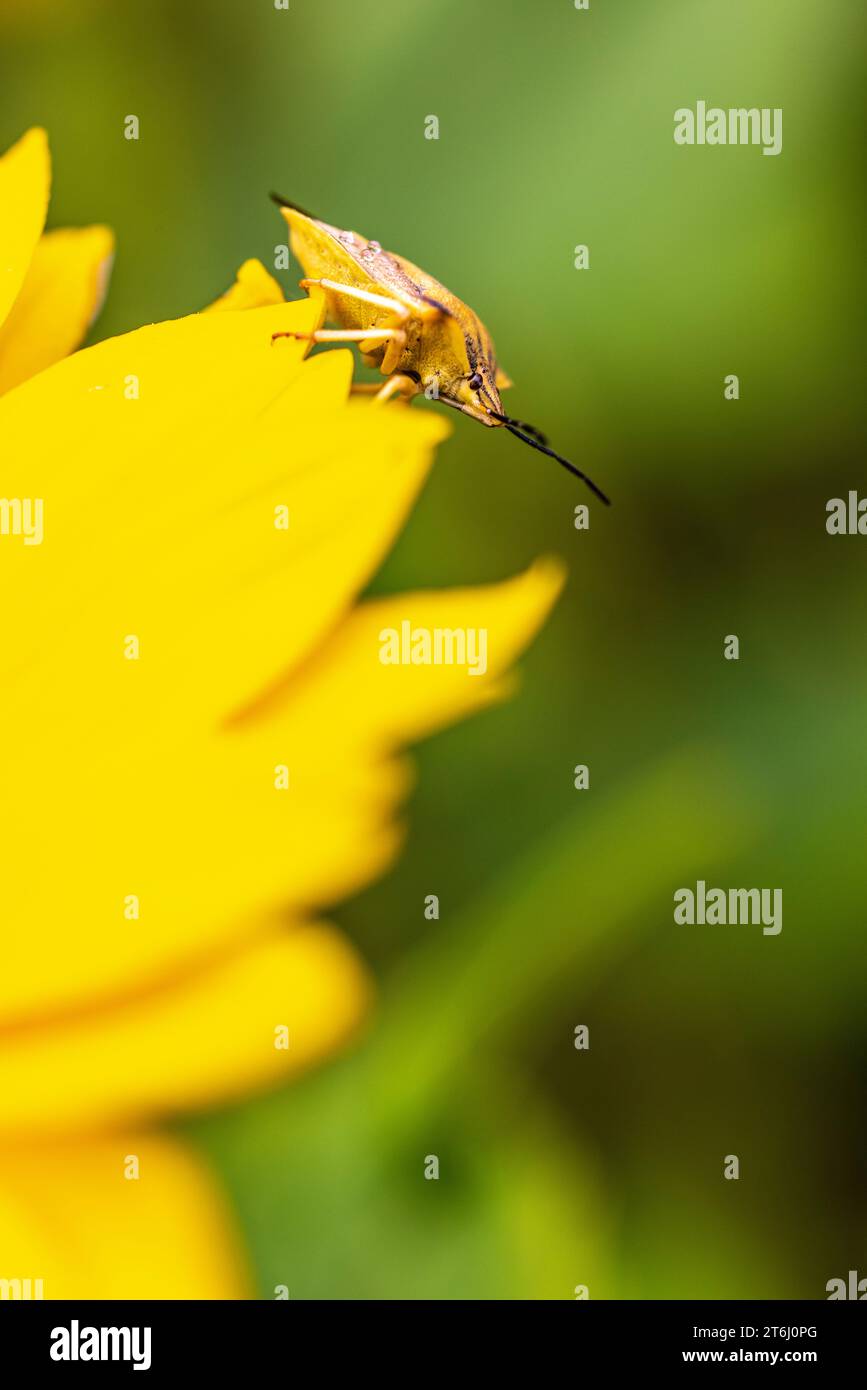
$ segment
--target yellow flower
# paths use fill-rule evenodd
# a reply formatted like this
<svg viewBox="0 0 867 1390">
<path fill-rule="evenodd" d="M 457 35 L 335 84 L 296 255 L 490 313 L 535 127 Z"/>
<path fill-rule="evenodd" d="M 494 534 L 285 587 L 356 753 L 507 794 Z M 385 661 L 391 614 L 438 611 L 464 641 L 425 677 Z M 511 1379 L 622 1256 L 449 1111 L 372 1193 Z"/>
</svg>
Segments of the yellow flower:
<svg viewBox="0 0 867 1390">
<path fill-rule="evenodd" d="M 40 129 L 33 129 L 0 159 L 0 205 L 3 221 L 0 236 L 0 395 L 64 357 L 78 346 L 98 312 L 107 287 L 114 242 L 111 232 L 103 226 L 43 232 L 50 185 L 50 166 L 46 134 Z"/>
<path fill-rule="evenodd" d="M 56 362 L 0 399 L 6 517 L 0 550 L 0 659 L 3 679 L 0 914 L 4 934 L 0 1005 L 0 1278 L 43 1278 L 46 1297 L 237 1297 L 249 1290 L 237 1239 L 195 1156 L 148 1128 L 162 1117 L 278 1083 L 325 1057 L 357 1030 L 369 1005 L 370 979 L 355 950 L 319 913 L 383 872 L 400 845 L 396 815 L 408 783 L 400 746 L 503 695 L 510 666 L 541 623 L 560 586 L 559 568 L 546 561 L 504 584 L 359 602 L 359 595 L 398 533 L 448 426 L 433 414 L 349 399 L 352 355 L 340 350 L 306 360 L 299 344 L 271 333 L 315 328 L 323 318 L 322 298 L 288 304 L 265 269 L 251 261 L 214 311 L 144 328 Z M 44 140 L 32 133 L 0 163 L 3 347 L 9 385 L 60 355 L 59 331 L 48 359 L 38 364 L 33 345 L 51 305 L 26 282 L 33 276 L 48 190 Z M 487 630 L 487 670 L 473 677 L 460 665 L 383 665 L 380 634 L 407 622 L 419 630 Z M 83 256 L 64 302 L 82 306 Z"/>
</svg>

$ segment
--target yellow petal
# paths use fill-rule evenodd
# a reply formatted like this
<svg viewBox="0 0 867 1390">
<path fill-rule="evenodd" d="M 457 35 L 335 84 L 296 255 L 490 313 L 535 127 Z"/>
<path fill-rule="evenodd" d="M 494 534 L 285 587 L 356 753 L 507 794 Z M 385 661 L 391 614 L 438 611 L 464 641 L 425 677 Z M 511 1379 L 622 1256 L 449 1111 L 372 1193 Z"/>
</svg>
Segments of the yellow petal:
<svg viewBox="0 0 867 1390">
<path fill-rule="evenodd" d="M 66 913 L 56 939 L 34 958 L 32 938 L 10 943 L 12 961 L 24 945 L 23 966 L 44 978 L 60 959 L 82 993 L 79 1007 L 0 1030 L 0 1133 L 14 1134 L 133 1119 L 241 1095 L 251 1087 L 276 1082 L 326 1055 L 359 1025 L 369 992 L 365 974 L 350 946 L 326 927 L 255 932 L 243 915 L 254 893 L 267 902 L 306 905 L 356 889 L 385 866 L 398 845 L 391 817 L 407 787 L 402 764 L 391 761 L 393 748 L 498 697 L 513 661 L 543 620 L 563 580 L 559 565 L 542 561 L 517 579 L 482 588 L 410 595 L 365 604 L 344 623 L 320 657 L 273 695 L 267 705 L 210 747 L 211 782 L 199 785 L 199 804 L 185 812 L 174 793 L 160 810 L 154 804 L 155 827 L 123 817 L 116 843 L 88 869 L 95 901 L 128 837 L 153 844 L 154 871 L 143 901 L 163 904 L 153 923 L 112 924 L 100 935 L 95 914 L 71 933 Z M 485 630 L 485 671 L 475 676 L 461 666 L 383 665 L 381 633 L 407 620 L 415 629 Z M 248 945 L 179 966 L 177 977 L 142 984 L 139 974 L 157 945 L 169 956 L 225 923 Z M 280 795 L 266 779 L 257 790 L 250 768 L 267 766 L 290 745 L 290 790 Z M 85 1001 L 107 964 L 127 971 L 127 990 L 102 1004 Z M 188 836 L 179 842 L 165 830 L 177 811 Z M 286 1024 L 290 1049 L 274 1048 L 275 1029 Z"/>
<path fill-rule="evenodd" d="M 64 633 L 80 670 L 101 650 L 116 674 L 114 634 L 139 633 L 200 718 L 223 718 L 312 649 L 323 631 L 343 613 L 389 548 L 430 466 L 432 446 L 448 428 L 433 414 L 344 407 L 352 367 L 349 353 L 329 353 L 305 363 L 300 342 L 270 340 L 275 329 L 309 330 L 321 320 L 322 298 L 234 314 L 203 314 L 108 341 L 67 359 L 0 400 L 0 432 L 8 465 L 4 480 L 5 496 L 44 499 L 45 544 L 28 548 L 23 543 L 0 546 L 0 587 L 17 587 L 18 602 L 0 607 L 0 667 L 21 668 L 51 633 Z M 276 526 L 277 508 L 286 508 L 288 531 Z M 193 662 L 199 677 L 189 684 L 184 671 Z"/>
<path fill-rule="evenodd" d="M 408 785 L 402 763 L 391 760 L 394 750 L 502 697 L 509 687 L 508 675 L 515 660 L 544 621 L 563 584 L 563 567 L 554 560 L 541 560 L 512 580 L 488 586 L 411 594 L 364 604 L 350 615 L 319 654 L 242 727 L 234 755 L 242 767 L 270 766 L 281 756 L 291 773 L 283 826 L 278 827 L 264 795 L 255 806 L 234 780 L 236 804 L 245 803 L 245 818 L 262 851 L 275 833 L 285 833 L 292 850 L 282 897 L 297 909 L 330 903 L 364 885 L 387 865 L 399 843 L 392 817 Z M 470 665 L 383 665 L 383 632 L 400 631 L 402 622 L 427 631 L 484 633 L 484 669 L 470 675 Z"/>
<path fill-rule="evenodd" d="M 40 1280 L 44 1299 L 237 1299 L 252 1296 L 251 1279 L 227 1203 L 204 1164 L 181 1142 L 132 1131 L 108 1138 L 0 1148 L 0 1278 Z M 138 1178 L 127 1178 L 133 1157 L 138 1160 Z"/>
<path fill-rule="evenodd" d="M 44 224 L 50 188 L 50 161 L 46 136 L 43 130 L 36 128 L 26 133 L 0 160 L 0 324 L 5 320 L 21 288 Z"/>
<path fill-rule="evenodd" d="M 399 840 L 392 813 L 407 784 L 403 768 L 385 758 L 399 740 L 485 702 L 499 692 L 499 675 L 551 598 L 553 578 L 535 573 L 491 595 L 493 633 L 488 675 L 455 682 L 453 672 L 386 670 L 352 625 L 342 634 L 339 660 L 327 658 L 327 643 L 396 534 L 429 466 L 433 444 L 448 427 L 431 413 L 346 402 L 349 354 L 329 352 L 307 362 L 294 340 L 270 344 L 276 330 L 308 331 L 321 320 L 322 298 L 236 313 L 203 314 L 99 344 L 39 374 L 0 400 L 0 433 L 7 451 L 6 495 L 44 498 L 44 543 L 28 547 L 7 536 L 0 550 L 0 584 L 17 602 L 0 606 L 0 660 L 6 674 L 0 760 L 7 794 L 0 798 L 0 837 L 11 872 L 0 877 L 0 913 L 8 928 L 0 986 L 0 1015 L 8 1024 L 104 1001 L 115 992 L 162 987 L 175 969 L 188 969 L 250 934 L 277 906 L 333 900 L 387 863 Z M 231 719 L 294 670 L 300 679 L 297 704 L 264 727 Z M 474 599 L 429 596 L 445 627 Z M 289 531 L 274 528 L 275 509 L 288 507 Z M 282 764 L 291 768 L 289 794 L 277 785 Z M 140 644 L 137 660 L 124 659 L 131 634 Z M 131 377 L 139 395 L 124 395 Z"/>
<path fill-rule="evenodd" d="M 114 239 L 107 227 L 95 226 L 89 228 L 48 232 L 37 244 L 20 292 L 0 332 L 0 395 L 64 357 L 78 346 L 102 304 L 109 276 Z"/>
<path fill-rule="evenodd" d="M 340 628 L 319 659 L 310 662 L 255 718 L 212 731 L 173 722 L 172 690 L 142 706 L 119 690 L 115 708 L 88 710 L 94 688 L 57 679 L 53 690 L 34 691 L 31 708 L 15 708 L 4 753 L 5 769 L 16 794 L 0 804 L 0 831 L 12 871 L 0 883 L 8 931 L 0 986 L 0 1015 L 12 1022 L 60 1008 L 64 1000 L 96 1001 L 113 991 L 158 984 L 172 968 L 250 934 L 251 925 L 280 905 L 331 903 L 381 870 L 400 842 L 392 814 L 407 785 L 402 765 L 388 760 L 398 742 L 482 705 L 501 692 L 502 673 L 543 616 L 559 584 L 559 574 L 545 565 L 504 586 L 367 605 Z M 402 616 L 437 627 L 482 622 L 488 631 L 487 671 L 483 676 L 432 667 L 388 668 L 379 663 L 379 630 Z M 130 895 L 135 895 L 140 916 L 131 922 L 124 918 Z M 43 844 L 51 845 L 51 875 L 44 873 L 41 857 Z M 34 736 L 22 742 L 20 733 L 35 711 Z M 131 662 L 126 667 L 133 696 L 139 673 Z M 281 766 L 288 768 L 288 789 L 274 775 Z M 40 693 L 45 705 L 54 700 L 51 716 L 39 714 Z M 76 669 L 75 649 L 65 655 Z"/>
<path fill-rule="evenodd" d="M 565 581 L 565 569 L 559 560 L 545 557 L 514 578 L 490 585 L 409 593 L 364 604 L 352 613 L 310 671 L 306 691 L 300 681 L 284 713 L 294 721 L 303 718 L 302 708 L 315 704 L 318 718 L 329 725 L 340 719 L 343 735 L 353 729 L 372 744 L 388 748 L 428 733 L 489 703 L 501 689 L 501 679 L 543 624 Z M 448 661 L 449 650 L 459 657 L 461 643 L 444 642 L 442 662 L 385 664 L 383 632 L 399 631 L 405 621 L 414 630 L 477 634 L 466 646 L 467 661 Z M 347 710 L 338 693 L 345 678 L 353 690 L 352 708 Z"/>
<path fill-rule="evenodd" d="M 118 995 L 105 1004 L 0 1030 L 0 1138 L 42 1133 L 50 1135 L 69 1129 L 135 1122 L 163 1113 L 241 1097 L 254 1087 L 278 1083 L 315 1064 L 345 1042 L 364 1016 L 371 986 L 357 954 L 341 934 L 326 925 L 260 928 L 247 946 L 199 962 L 158 985 Z M 85 954 L 95 949 L 92 941 L 81 942 Z"/>
<path fill-rule="evenodd" d="M 232 287 L 204 312 L 211 312 L 244 310 L 282 303 L 285 300 L 281 286 L 265 269 L 261 262 L 255 259 L 250 259 L 241 266 Z"/>
<path fill-rule="evenodd" d="M 274 769 L 241 765 L 221 727 L 229 715 L 311 650 L 343 614 L 392 541 L 430 464 L 432 442 L 444 433 L 441 421 L 405 410 L 344 408 L 350 368 L 344 352 L 303 363 L 301 345 L 270 342 L 274 329 L 315 325 L 322 305 L 305 302 L 236 314 L 201 315 L 98 345 L 50 368 L 0 400 L 0 435 L 8 449 L 7 495 L 45 498 L 45 543 L 30 548 L 7 536 L 0 550 L 0 582 L 17 590 L 16 604 L 0 605 L 0 662 L 7 667 L 0 748 L 5 786 L 17 794 L 0 797 L 0 833 L 9 859 L 26 840 L 28 853 L 0 883 L 0 906 L 11 929 L 0 979 L 0 1017 L 19 1017 L 68 999 L 98 997 L 132 979 L 162 977 L 167 966 L 244 933 L 245 903 L 257 918 L 274 907 L 274 863 L 259 883 L 265 857 L 246 834 L 239 835 L 227 790 L 239 784 L 247 798 L 274 797 Z M 234 885 L 230 894 L 194 904 L 200 877 Z M 53 883 L 67 882 L 60 911 L 42 866 L 45 845 L 50 846 Z M 141 931 L 123 929 L 128 896 L 141 897 Z M 122 388 L 126 368 L 135 368 L 141 398 L 125 400 Z M 290 531 L 274 529 L 275 506 L 289 503 Z M 140 660 L 124 659 L 126 635 L 140 639 Z M 220 805 L 223 817 L 216 842 L 209 808 Z M 278 834 L 280 862 L 286 859 L 287 841 Z"/>
</svg>

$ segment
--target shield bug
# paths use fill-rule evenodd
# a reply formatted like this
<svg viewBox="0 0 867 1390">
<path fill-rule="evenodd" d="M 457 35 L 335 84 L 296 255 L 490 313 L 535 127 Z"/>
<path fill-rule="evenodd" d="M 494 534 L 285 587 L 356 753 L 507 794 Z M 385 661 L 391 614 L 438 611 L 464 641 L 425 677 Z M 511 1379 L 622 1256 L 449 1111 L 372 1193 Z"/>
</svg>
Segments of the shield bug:
<svg viewBox="0 0 867 1390">
<path fill-rule="evenodd" d="M 409 398 L 420 393 L 441 401 L 489 427 L 504 427 L 525 443 L 552 458 L 585 483 L 607 505 L 610 500 L 582 471 L 550 448 L 546 439 L 535 427 L 504 414 L 499 392 L 513 384 L 498 365 L 490 334 L 475 313 L 437 280 L 404 258 L 383 249 L 378 242 L 325 223 L 279 195 L 272 195 L 288 224 L 292 251 L 305 272 L 301 288 L 318 285 L 325 294 L 327 318 L 341 326 L 336 329 L 321 329 L 309 334 L 275 333 L 273 337 L 305 337 L 317 343 L 355 342 L 368 365 L 377 367 L 388 379 L 381 387 L 356 386 L 356 391 L 373 391 L 381 402 L 396 394 Z"/>
</svg>

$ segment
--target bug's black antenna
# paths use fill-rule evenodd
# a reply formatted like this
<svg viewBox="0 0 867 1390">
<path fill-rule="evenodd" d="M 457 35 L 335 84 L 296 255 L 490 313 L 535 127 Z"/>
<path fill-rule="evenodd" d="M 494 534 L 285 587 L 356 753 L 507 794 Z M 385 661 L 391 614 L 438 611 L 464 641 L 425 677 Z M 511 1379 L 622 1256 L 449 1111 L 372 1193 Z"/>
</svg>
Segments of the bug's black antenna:
<svg viewBox="0 0 867 1390">
<path fill-rule="evenodd" d="M 575 476 L 582 480 L 605 505 L 611 505 L 610 500 L 587 475 L 582 472 L 574 465 L 551 449 L 546 443 L 540 442 L 544 438 L 532 427 L 493 411 L 491 413 L 504 424 L 507 430 L 527 444 L 555 460 Z M 533 430 L 532 434 L 524 431 Z"/>
<path fill-rule="evenodd" d="M 540 430 L 526 422 L 509 419 L 507 421 L 504 416 L 504 423 L 512 424 L 532 436 L 543 446 L 548 447 L 549 443 L 548 439 Z"/>
<path fill-rule="evenodd" d="M 316 216 L 297 204 L 277 193 L 272 191 L 269 195 L 271 199 L 277 206 L 290 208 L 315 221 L 319 221 Z"/>
</svg>

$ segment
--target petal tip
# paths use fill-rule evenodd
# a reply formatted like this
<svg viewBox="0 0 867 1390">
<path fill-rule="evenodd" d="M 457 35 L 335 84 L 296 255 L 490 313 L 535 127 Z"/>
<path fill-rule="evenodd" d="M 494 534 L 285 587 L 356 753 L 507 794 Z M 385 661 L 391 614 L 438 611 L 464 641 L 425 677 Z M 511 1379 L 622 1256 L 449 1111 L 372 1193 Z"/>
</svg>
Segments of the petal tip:
<svg viewBox="0 0 867 1390">
<path fill-rule="evenodd" d="M 539 605 L 545 616 L 559 597 L 565 585 L 568 575 L 568 570 L 564 561 L 558 556 L 549 554 L 537 557 L 518 579 L 521 584 L 537 597 Z"/>
</svg>

